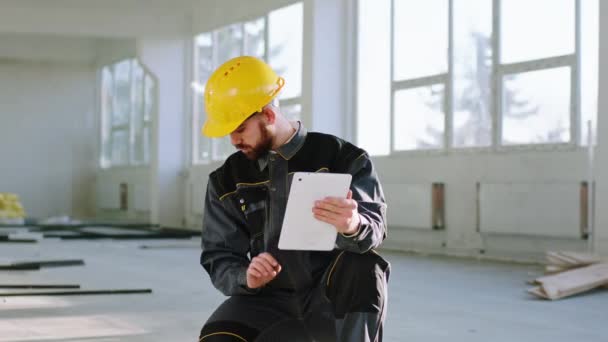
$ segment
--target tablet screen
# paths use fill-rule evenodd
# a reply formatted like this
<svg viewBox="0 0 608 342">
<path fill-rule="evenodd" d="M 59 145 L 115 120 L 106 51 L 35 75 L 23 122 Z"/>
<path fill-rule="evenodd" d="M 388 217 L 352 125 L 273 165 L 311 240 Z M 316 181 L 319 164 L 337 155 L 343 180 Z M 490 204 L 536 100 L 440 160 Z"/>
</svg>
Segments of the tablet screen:
<svg viewBox="0 0 608 342">
<path fill-rule="evenodd" d="M 346 198 L 352 178 L 350 174 L 296 172 L 293 176 L 284 219 L 278 245 L 279 249 L 288 250 L 319 250 L 326 251 L 334 249 L 337 233 L 336 229 L 331 225 L 314 218 L 312 210 L 314 202 L 329 196 Z"/>
</svg>

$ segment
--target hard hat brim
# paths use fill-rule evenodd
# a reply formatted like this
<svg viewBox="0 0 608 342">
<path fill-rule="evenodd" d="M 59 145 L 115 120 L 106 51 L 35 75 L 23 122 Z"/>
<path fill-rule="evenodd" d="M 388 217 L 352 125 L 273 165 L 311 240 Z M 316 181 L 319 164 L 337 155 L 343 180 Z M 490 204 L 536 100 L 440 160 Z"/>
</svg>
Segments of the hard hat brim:
<svg viewBox="0 0 608 342">
<path fill-rule="evenodd" d="M 202 128 L 202 134 L 210 138 L 217 138 L 226 136 L 233 132 L 238 126 L 242 124 L 242 122 L 236 122 L 228 124 L 215 124 L 213 121 L 207 120 Z"/>
</svg>

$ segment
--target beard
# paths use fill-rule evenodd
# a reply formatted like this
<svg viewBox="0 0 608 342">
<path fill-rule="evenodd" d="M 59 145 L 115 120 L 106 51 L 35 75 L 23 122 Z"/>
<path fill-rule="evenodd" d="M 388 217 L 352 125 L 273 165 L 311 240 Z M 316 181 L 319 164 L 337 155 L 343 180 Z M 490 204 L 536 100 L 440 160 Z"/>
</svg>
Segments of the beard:
<svg viewBox="0 0 608 342">
<path fill-rule="evenodd" d="M 266 128 L 262 122 L 259 122 L 260 136 L 260 141 L 254 145 L 238 144 L 234 146 L 239 150 L 250 160 L 256 160 L 270 151 L 272 144 L 272 138 L 268 132 Z"/>
</svg>

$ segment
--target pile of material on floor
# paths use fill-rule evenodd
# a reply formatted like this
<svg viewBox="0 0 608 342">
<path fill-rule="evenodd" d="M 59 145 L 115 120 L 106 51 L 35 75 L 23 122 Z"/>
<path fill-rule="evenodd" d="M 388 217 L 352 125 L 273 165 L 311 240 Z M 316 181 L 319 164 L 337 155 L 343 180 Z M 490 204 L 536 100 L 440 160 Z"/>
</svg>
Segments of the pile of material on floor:
<svg viewBox="0 0 608 342">
<path fill-rule="evenodd" d="M 8 193 L 0 193 L 0 224 L 23 224 L 26 213 L 21 203 L 19 198 L 16 194 Z"/>
<path fill-rule="evenodd" d="M 43 296 L 61 296 L 84 295 L 106 295 L 131 294 L 152 293 L 152 289 L 147 288 L 123 289 L 80 289 L 80 284 L 35 284 L 31 283 L 25 284 L 14 284 L 1 283 L 0 289 L 5 289 L 4 291 L 0 290 L 0 299 L 4 300 L 5 297 Z M 37 271 L 44 267 L 84 266 L 85 262 L 81 259 L 70 259 L 68 260 L 51 260 L 23 261 L 13 262 L 6 264 L 0 264 L 0 281 L 5 280 L 1 272 L 8 271 Z"/>
<path fill-rule="evenodd" d="M 555 300 L 577 294 L 604 286 L 608 286 L 608 262 L 602 259 L 597 256 L 585 253 L 571 252 L 556 252 L 550 251 L 546 253 L 547 263 L 545 270 L 546 275 L 538 278 L 531 282 L 535 287 L 528 290 L 529 293 L 544 299 Z"/>
</svg>

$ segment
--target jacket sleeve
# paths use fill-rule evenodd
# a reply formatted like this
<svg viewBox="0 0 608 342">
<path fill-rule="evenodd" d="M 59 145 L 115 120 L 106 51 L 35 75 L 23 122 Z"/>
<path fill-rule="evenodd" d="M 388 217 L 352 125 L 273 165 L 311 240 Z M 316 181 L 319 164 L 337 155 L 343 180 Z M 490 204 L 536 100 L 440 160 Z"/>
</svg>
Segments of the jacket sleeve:
<svg viewBox="0 0 608 342">
<path fill-rule="evenodd" d="M 387 235 L 386 210 L 387 206 L 384 197 L 382 188 L 374 168 L 372 162 L 367 153 L 364 153 L 348 164 L 348 172 L 353 176 L 351 186 L 353 197 L 358 203 L 358 210 L 361 220 L 359 229 L 355 234 L 351 235 L 338 234 L 336 244 L 339 249 L 357 253 L 364 253 L 379 246 Z"/>
<path fill-rule="evenodd" d="M 253 289 L 249 289 L 246 284 L 246 271 L 250 262 L 248 255 L 249 249 L 249 236 L 240 213 L 227 199 L 220 199 L 213 178 L 210 177 L 207 187 L 204 210 L 202 233 L 202 251 L 200 259 L 201 264 L 208 273 L 214 286 L 227 296 L 253 294 L 258 292 Z"/>
</svg>

